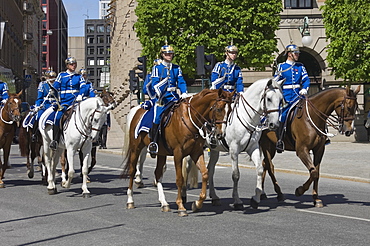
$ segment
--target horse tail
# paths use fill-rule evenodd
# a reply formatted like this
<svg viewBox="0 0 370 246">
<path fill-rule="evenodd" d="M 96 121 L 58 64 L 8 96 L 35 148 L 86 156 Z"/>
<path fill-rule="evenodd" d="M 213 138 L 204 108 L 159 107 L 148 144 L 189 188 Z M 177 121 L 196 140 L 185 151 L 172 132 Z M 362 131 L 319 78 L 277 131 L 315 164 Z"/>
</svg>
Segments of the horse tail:
<svg viewBox="0 0 370 246">
<path fill-rule="evenodd" d="M 184 157 L 182 163 L 182 172 L 185 182 L 186 182 L 185 185 L 189 185 L 189 188 L 198 188 L 198 169 L 193 161 L 190 156 L 186 156 L 188 157 Z"/>
<path fill-rule="evenodd" d="M 21 126 L 19 129 L 19 147 L 21 154 L 22 157 L 27 157 L 29 148 L 28 149 L 29 141 L 29 133 L 26 128 L 25 128 Z"/>
<path fill-rule="evenodd" d="M 126 155 L 126 159 L 128 155 L 129 143 L 129 137 L 130 127 L 132 120 L 140 106 L 136 106 L 131 109 L 126 117 L 126 128 L 124 134 L 124 142 L 122 151 L 123 155 Z"/>
</svg>

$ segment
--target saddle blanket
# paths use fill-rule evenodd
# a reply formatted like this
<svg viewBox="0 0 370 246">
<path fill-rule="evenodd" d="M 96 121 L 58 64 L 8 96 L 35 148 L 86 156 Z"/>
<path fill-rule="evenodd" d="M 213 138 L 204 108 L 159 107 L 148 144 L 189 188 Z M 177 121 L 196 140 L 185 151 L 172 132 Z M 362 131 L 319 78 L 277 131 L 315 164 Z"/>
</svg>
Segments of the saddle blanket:
<svg viewBox="0 0 370 246">
<path fill-rule="evenodd" d="M 153 107 L 149 109 L 151 110 L 146 110 L 144 114 L 142 116 L 135 129 L 135 139 L 137 138 L 141 131 L 149 133 L 150 129 L 152 128 L 154 116 L 154 107 Z"/>
<path fill-rule="evenodd" d="M 53 107 L 50 107 L 41 115 L 40 120 L 42 128 L 43 130 L 48 125 L 54 125 L 54 120 L 56 112 L 57 111 L 54 111 Z"/>
</svg>

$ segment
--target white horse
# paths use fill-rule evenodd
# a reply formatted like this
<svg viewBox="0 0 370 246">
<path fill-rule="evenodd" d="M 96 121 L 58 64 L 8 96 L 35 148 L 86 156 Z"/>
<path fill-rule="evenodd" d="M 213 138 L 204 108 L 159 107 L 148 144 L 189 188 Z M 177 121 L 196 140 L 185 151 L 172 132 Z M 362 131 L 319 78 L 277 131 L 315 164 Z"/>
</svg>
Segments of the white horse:
<svg viewBox="0 0 370 246">
<path fill-rule="evenodd" d="M 260 197 L 262 192 L 262 179 L 263 169 L 262 162 L 263 158 L 259 146 L 259 142 L 263 128 L 267 127 L 272 130 L 279 126 L 279 107 L 282 101 L 283 97 L 281 89 L 281 85 L 284 81 L 277 82 L 273 79 L 260 79 L 252 84 L 245 92 L 241 93 L 234 103 L 232 112 L 229 117 L 226 126 L 225 135 L 225 141 L 216 140 L 216 146 L 209 139 L 207 142 L 211 150 L 208 166 L 209 176 L 209 183 L 210 195 L 213 205 L 220 205 L 220 200 L 215 191 L 213 178 L 215 170 L 215 166 L 219 157 L 219 151 L 227 151 L 227 147 L 231 158 L 232 168 L 233 189 L 232 196 L 234 200 L 233 204 L 235 209 L 243 209 L 243 203 L 239 197 L 238 190 L 238 183 L 240 176 L 238 164 L 238 157 L 239 153 L 245 151 L 251 158 L 256 168 L 257 178 L 257 182 L 255 191 L 255 195 L 251 199 L 251 207 L 257 208 L 260 201 Z"/>
<path fill-rule="evenodd" d="M 67 157 L 69 168 L 67 181 L 63 176 L 61 186 L 64 188 L 70 188 L 71 182 L 75 172 L 73 164 L 73 158 L 78 148 L 83 154 L 83 166 L 81 171 L 83 176 L 83 183 L 82 185 L 83 197 L 90 197 L 90 193 L 87 187 L 87 182 L 88 166 L 91 161 L 91 156 L 92 142 L 98 138 L 99 132 L 106 118 L 106 115 L 111 106 L 106 107 L 101 97 L 92 97 L 94 98 L 89 98 L 75 105 L 70 117 L 64 124 L 61 138 L 57 150 L 54 151 L 49 148 L 50 143 L 53 139 L 52 125 L 44 125 L 49 112 L 53 111 L 52 107 L 48 109 L 44 112 L 39 121 L 39 127 L 43 140 L 43 146 L 45 158 L 45 167 L 46 165 L 48 175 L 47 180 L 48 184 L 47 188 L 49 194 L 55 194 L 57 191 L 55 184 L 55 177 L 56 167 L 60 157 L 65 148 L 67 151 Z"/>
</svg>

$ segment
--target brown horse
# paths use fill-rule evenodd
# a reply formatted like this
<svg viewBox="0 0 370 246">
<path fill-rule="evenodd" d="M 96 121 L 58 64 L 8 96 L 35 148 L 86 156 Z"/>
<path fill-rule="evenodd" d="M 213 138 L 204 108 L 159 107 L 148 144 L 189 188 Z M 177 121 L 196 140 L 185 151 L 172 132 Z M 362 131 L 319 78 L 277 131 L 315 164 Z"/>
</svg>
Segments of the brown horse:
<svg viewBox="0 0 370 246">
<path fill-rule="evenodd" d="M 22 90 L 21 92 L 17 94 L 9 93 L 9 97 L 0 111 L 0 118 L 1 116 L 0 125 L 0 149 L 3 149 L 3 163 L 0 159 L 0 188 L 5 188 L 3 180 L 5 171 L 7 168 L 9 157 L 11 145 L 15 132 L 16 128 L 19 123 L 21 119 L 21 102 L 20 95 L 22 94 Z"/>
<path fill-rule="evenodd" d="M 295 196 L 302 196 L 309 188 L 313 181 L 313 191 L 312 193 L 315 207 L 323 207 L 323 204 L 318 195 L 318 186 L 320 165 L 325 149 L 325 142 L 328 136 L 326 124 L 327 120 L 334 127 L 342 134 L 349 136 L 353 133 L 353 121 L 355 118 L 355 112 L 357 108 L 357 95 L 360 89 L 360 86 L 353 92 L 348 85 L 347 88 L 333 88 L 321 91 L 311 96 L 300 101 L 296 108 L 296 113 L 294 117 L 289 115 L 286 133 L 284 137 L 285 150 L 296 151 L 296 155 L 300 158 L 308 170 L 310 175 L 308 180 L 301 186 L 296 189 Z M 284 200 L 284 197 L 278 184 L 274 174 L 274 167 L 272 161 L 275 155 L 276 149 L 276 135 L 274 131 L 264 130 L 260 141 L 260 145 L 264 155 L 264 170 L 263 181 L 267 170 L 272 180 L 275 191 L 278 195 L 278 200 Z M 337 116 L 330 116 L 334 110 Z M 310 155 L 310 150 L 312 150 L 313 156 L 313 161 Z M 332 123 L 338 123 L 338 127 Z"/>
<path fill-rule="evenodd" d="M 216 135 L 221 136 L 223 123 L 228 115 L 234 93 L 230 93 L 226 92 L 221 89 L 215 90 L 204 89 L 199 93 L 180 102 L 171 115 L 166 126 L 162 128 L 162 139 L 158 141 L 159 149 L 157 159 L 157 165 L 155 171 L 155 180 L 157 185 L 162 211 L 170 211 L 169 206 L 165 199 L 161 180 L 163 173 L 163 166 L 165 165 L 167 156 L 174 156 L 174 161 L 176 173 L 176 184 L 178 189 L 178 193 L 176 201 L 179 216 L 186 216 L 187 213 L 183 203 L 181 191 L 184 181 L 182 173 L 182 160 L 185 156 L 189 155 L 195 163 L 199 159 L 198 166 L 202 176 L 202 186 L 199 200 L 194 202 L 192 208 L 194 212 L 201 208 L 206 197 L 206 192 L 208 177 L 208 172 L 204 161 L 203 150 L 203 146 L 205 142 L 205 129 L 211 128 L 216 130 Z M 127 194 L 128 195 L 127 208 L 134 208 L 133 195 L 133 184 L 135 176 L 137 162 L 142 149 L 151 142 L 146 132 L 140 132 L 137 138 L 135 138 L 135 128 L 146 110 L 138 109 L 130 124 L 129 139 L 128 149 L 126 153 L 126 164 L 122 176 L 130 178 Z"/>
</svg>

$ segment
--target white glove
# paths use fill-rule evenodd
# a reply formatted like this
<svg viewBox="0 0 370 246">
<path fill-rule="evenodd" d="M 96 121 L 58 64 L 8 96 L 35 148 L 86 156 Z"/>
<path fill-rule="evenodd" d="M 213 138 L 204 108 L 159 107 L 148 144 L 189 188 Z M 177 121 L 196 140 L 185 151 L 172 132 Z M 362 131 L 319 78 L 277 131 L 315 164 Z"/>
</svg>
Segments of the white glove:
<svg viewBox="0 0 370 246">
<path fill-rule="evenodd" d="M 189 97 L 189 95 L 185 92 L 186 93 L 182 93 L 180 97 L 182 99 Z"/>
<path fill-rule="evenodd" d="M 78 102 L 81 102 L 82 100 L 82 95 L 78 95 L 76 98 L 77 103 Z"/>
<path fill-rule="evenodd" d="M 300 95 L 307 95 L 307 89 L 301 89 L 299 92 Z"/>
<path fill-rule="evenodd" d="M 7 100 L 8 99 L 4 99 L 0 102 L 3 104 L 5 104 Z"/>
</svg>

